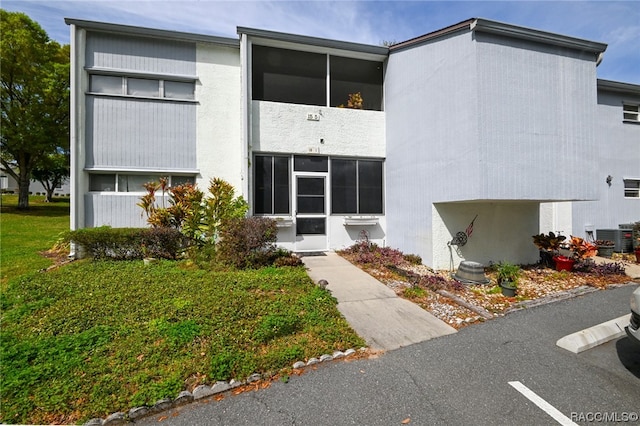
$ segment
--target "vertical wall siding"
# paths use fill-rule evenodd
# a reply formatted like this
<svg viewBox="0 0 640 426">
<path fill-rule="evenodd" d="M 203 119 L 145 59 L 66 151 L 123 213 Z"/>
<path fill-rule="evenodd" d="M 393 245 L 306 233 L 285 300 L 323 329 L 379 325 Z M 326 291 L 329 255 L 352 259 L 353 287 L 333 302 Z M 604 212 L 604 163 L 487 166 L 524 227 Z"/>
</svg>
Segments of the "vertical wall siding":
<svg viewBox="0 0 640 426">
<path fill-rule="evenodd" d="M 90 32 L 87 37 L 86 66 L 118 69 L 154 73 L 176 74 L 183 75 L 195 75 L 195 62 L 196 52 L 194 43 L 138 37 L 114 35 L 110 34 Z"/>
<path fill-rule="evenodd" d="M 476 34 L 478 82 L 478 116 L 481 159 L 484 166 L 481 174 L 482 190 L 478 197 L 485 199 L 506 199 L 563 200 L 592 199 L 596 197 L 594 174 L 586 172 L 594 170 L 597 163 L 595 129 L 594 125 L 596 104 L 595 73 L 595 55 L 576 52 L 561 48 L 505 39 L 494 35 Z"/>
<path fill-rule="evenodd" d="M 86 162 L 87 167 L 146 168 L 196 169 L 196 105 L 192 104 L 135 99 L 93 96 L 86 96 L 87 115 L 86 138 L 87 143 Z"/>
<path fill-rule="evenodd" d="M 105 194 L 89 193 L 85 195 L 85 207 L 86 227 L 97 227 L 107 225 L 113 227 L 144 227 L 148 226 L 146 219 L 141 208 L 137 204 L 143 194 Z"/>
<path fill-rule="evenodd" d="M 597 113 L 597 137 L 598 163 L 594 170 L 597 179 L 594 186 L 598 194 L 597 201 L 579 202 L 573 203 L 572 216 L 573 222 L 572 231 L 574 235 L 584 235 L 584 224 L 592 224 L 597 229 L 617 229 L 619 224 L 633 223 L 640 220 L 640 199 L 624 199 L 624 178 L 631 178 L 640 179 L 640 125 L 623 122 L 622 101 L 640 102 L 640 96 L 633 94 L 615 93 L 602 90 L 598 92 Z M 606 182 L 606 177 L 612 175 L 611 187 Z"/>
<path fill-rule="evenodd" d="M 420 254 L 428 265 L 432 263 L 432 203 L 446 200 L 475 198 L 479 192 L 479 161 L 477 140 L 475 51 L 469 33 L 460 33 L 412 48 L 391 53 L 385 76 L 386 152 L 386 203 L 388 244 L 407 252 Z"/>
</svg>

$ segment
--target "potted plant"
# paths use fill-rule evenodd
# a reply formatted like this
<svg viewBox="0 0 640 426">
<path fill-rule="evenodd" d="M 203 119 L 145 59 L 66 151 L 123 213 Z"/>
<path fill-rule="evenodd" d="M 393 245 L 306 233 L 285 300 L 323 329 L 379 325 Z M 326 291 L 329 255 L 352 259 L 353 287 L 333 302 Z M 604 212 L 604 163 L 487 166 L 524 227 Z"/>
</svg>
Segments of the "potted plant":
<svg viewBox="0 0 640 426">
<path fill-rule="evenodd" d="M 508 297 L 513 297 L 516 295 L 518 282 L 521 272 L 521 270 L 519 266 L 506 262 L 502 262 L 497 265 L 497 281 L 501 288 L 502 294 Z"/>
<path fill-rule="evenodd" d="M 544 266 L 551 268 L 554 266 L 553 258 L 557 255 L 562 243 L 566 240 L 566 237 L 549 231 L 548 235 L 543 233 L 532 236 L 533 242 L 538 248 L 540 251 L 540 263 Z"/>
<path fill-rule="evenodd" d="M 615 244 L 613 241 L 607 240 L 596 240 L 595 243 L 597 247 L 598 256 L 609 258 L 612 256 L 614 249 Z"/>
<path fill-rule="evenodd" d="M 582 260 L 596 255 L 597 251 L 597 246 L 593 243 L 588 242 L 582 238 L 571 236 L 571 239 L 568 245 L 568 249 L 572 252 L 572 257 L 557 255 L 553 258 L 556 264 L 556 270 L 561 271 L 565 270 L 570 272 L 573 268 L 574 264 L 577 260 Z"/>
</svg>

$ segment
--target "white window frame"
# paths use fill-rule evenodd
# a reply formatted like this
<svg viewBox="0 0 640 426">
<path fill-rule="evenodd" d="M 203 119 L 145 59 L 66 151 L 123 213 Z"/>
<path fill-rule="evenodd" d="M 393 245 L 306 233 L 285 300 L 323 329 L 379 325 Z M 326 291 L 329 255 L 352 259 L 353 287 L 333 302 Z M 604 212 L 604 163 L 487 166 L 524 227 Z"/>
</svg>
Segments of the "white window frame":
<svg viewBox="0 0 640 426">
<path fill-rule="evenodd" d="M 640 179 L 623 179 L 624 185 L 624 198 L 633 199 L 640 199 Z"/>
<path fill-rule="evenodd" d="M 90 188 L 88 192 L 94 193 L 113 194 L 145 194 L 146 192 L 143 187 L 138 191 L 120 191 L 119 184 L 119 180 L 120 176 L 129 176 L 133 175 L 142 176 L 149 176 L 151 175 L 159 177 L 168 177 L 168 187 L 173 187 L 173 179 L 178 177 L 183 178 L 187 177 L 192 179 L 194 184 L 196 183 L 196 174 L 160 173 L 142 173 L 120 172 L 93 172 L 89 174 L 89 180 L 91 176 L 100 175 L 107 175 L 114 176 L 115 179 L 112 191 L 92 191 Z"/>
<path fill-rule="evenodd" d="M 176 77 L 172 78 L 168 76 L 150 76 L 145 74 L 141 75 L 130 74 L 115 74 L 111 72 L 94 72 L 89 73 L 89 88 L 87 94 L 98 96 L 112 96 L 139 99 L 148 99 L 181 102 L 196 102 L 195 93 L 196 79 Z M 141 95 L 129 94 L 128 79 L 147 80 L 158 81 L 158 91 L 156 95 Z M 91 79 L 95 77 L 117 77 L 121 79 L 122 83 L 119 93 L 113 92 L 96 92 L 91 90 L 92 84 Z M 193 85 L 193 96 L 181 98 L 177 97 L 166 96 L 165 91 L 165 82 L 184 83 Z"/>
<path fill-rule="evenodd" d="M 631 123 L 640 123 L 640 102 L 629 102 L 623 101 L 623 121 Z"/>
</svg>

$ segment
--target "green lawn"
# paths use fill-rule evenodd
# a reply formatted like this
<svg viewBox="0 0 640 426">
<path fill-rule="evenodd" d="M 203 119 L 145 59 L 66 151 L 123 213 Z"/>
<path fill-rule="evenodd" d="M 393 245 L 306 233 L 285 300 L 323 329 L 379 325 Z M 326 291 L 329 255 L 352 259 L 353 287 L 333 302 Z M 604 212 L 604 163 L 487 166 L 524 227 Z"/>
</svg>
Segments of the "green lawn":
<svg viewBox="0 0 640 426">
<path fill-rule="evenodd" d="M 303 267 L 267 268 L 254 271 L 216 272 L 198 269 L 185 262 L 163 261 L 147 266 L 141 261 L 78 261 L 46 273 L 37 271 L 49 263 L 38 258 L 38 252 L 45 249 L 54 241 L 58 231 L 49 221 L 67 223 L 69 218 L 48 213 L 46 208 L 58 209 L 56 203 L 25 215 L 2 213 L 3 278 L 5 262 L 25 264 L 6 273 L 7 283 L 0 299 L 2 314 L 0 369 L 2 379 L 0 423 L 76 423 L 142 405 L 150 405 L 164 397 L 175 398 L 180 391 L 217 380 L 242 379 L 253 373 L 273 373 L 289 368 L 295 361 L 365 344 L 338 314 L 335 301 L 328 292 L 313 285 Z M 29 256 L 15 249 L 5 256 L 5 228 L 8 222 L 12 224 L 11 243 L 24 246 L 23 239 L 29 239 Z M 46 228 L 40 232 L 34 231 L 35 222 Z"/>
<path fill-rule="evenodd" d="M 56 199 L 51 203 L 44 203 L 44 196 L 34 196 L 30 198 L 30 211 L 17 211 L 17 195 L 2 194 L 0 210 L 0 288 L 4 288 L 9 279 L 31 271 L 48 267 L 52 264 L 50 260 L 37 254 L 51 248 L 57 239 L 60 233 L 69 229 L 69 198 Z"/>
</svg>

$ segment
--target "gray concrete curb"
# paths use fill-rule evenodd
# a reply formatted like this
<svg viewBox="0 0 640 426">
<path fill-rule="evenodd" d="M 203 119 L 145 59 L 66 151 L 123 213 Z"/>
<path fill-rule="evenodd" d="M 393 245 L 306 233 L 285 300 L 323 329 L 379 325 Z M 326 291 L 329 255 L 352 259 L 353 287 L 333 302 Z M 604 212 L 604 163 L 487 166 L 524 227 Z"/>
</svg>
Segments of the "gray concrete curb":
<svg viewBox="0 0 640 426">
<path fill-rule="evenodd" d="M 625 332 L 624 327 L 628 325 L 630 320 L 630 313 L 620 317 L 594 326 L 578 332 L 571 334 L 560 339 L 556 343 L 556 345 L 571 352 L 578 354 L 579 353 L 604 343 L 624 336 Z"/>
</svg>

